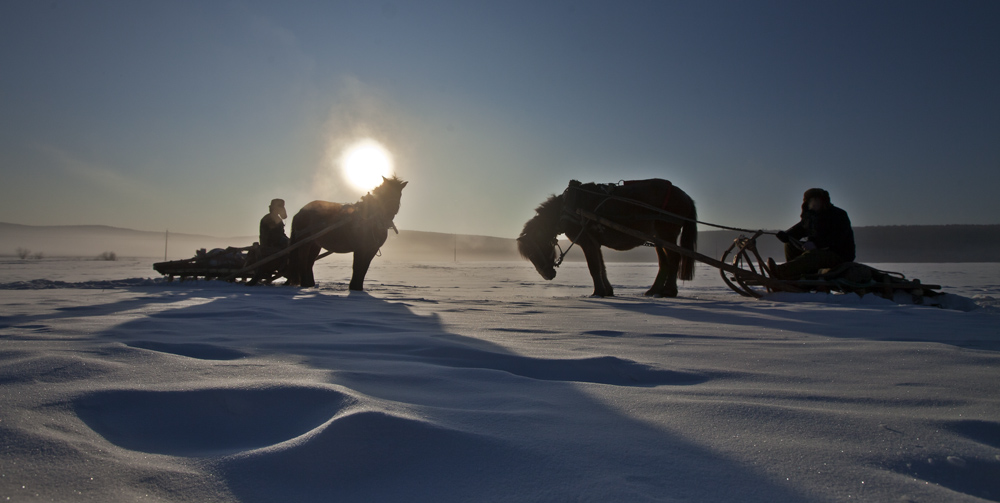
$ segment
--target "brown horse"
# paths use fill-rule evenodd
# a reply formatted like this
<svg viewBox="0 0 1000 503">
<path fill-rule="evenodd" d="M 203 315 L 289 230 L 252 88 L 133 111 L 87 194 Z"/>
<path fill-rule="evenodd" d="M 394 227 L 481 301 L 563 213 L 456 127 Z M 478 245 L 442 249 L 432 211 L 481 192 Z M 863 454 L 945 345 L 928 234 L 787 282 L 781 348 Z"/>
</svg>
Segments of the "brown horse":
<svg viewBox="0 0 1000 503">
<path fill-rule="evenodd" d="M 695 251 L 697 238 L 696 210 L 694 201 L 683 191 L 668 181 L 660 179 L 626 181 L 622 185 L 589 183 L 584 185 L 573 179 L 563 194 L 549 198 L 536 209 L 536 215 L 526 223 L 517 241 L 520 254 L 532 262 L 539 274 L 548 281 L 555 277 L 557 236 L 563 233 L 584 252 L 594 284 L 594 296 L 613 296 L 613 289 L 607 277 L 601 249 L 601 245 L 617 250 L 628 250 L 644 244 L 644 240 L 619 232 L 582 218 L 576 214 L 576 209 L 584 209 L 647 235 L 675 243 L 680 235 L 680 247 Z M 655 281 L 645 295 L 650 296 L 676 297 L 678 291 L 676 281 L 693 279 L 695 259 L 656 246 L 659 268 Z"/>
<path fill-rule="evenodd" d="M 372 260 L 386 240 L 390 228 L 395 229 L 393 219 L 400 207 L 401 192 L 408 183 L 394 176 L 390 179 L 383 177 L 383 183 L 364 196 L 359 202 L 352 204 L 343 204 L 324 201 L 314 201 L 304 206 L 293 218 L 290 246 L 307 239 L 319 232 L 350 218 L 345 224 L 298 248 L 291 253 L 286 273 L 288 284 L 310 287 L 315 285 L 313 266 L 322 248 L 335 253 L 353 253 L 353 272 L 349 290 L 362 291 L 364 279 Z"/>
</svg>

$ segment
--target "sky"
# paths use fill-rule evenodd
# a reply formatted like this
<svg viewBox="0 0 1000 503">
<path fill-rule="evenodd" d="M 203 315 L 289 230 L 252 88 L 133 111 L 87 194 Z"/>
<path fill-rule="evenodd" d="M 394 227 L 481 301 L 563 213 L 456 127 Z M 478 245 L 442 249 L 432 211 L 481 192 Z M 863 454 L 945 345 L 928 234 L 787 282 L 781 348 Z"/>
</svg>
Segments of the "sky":
<svg viewBox="0 0 1000 503">
<path fill-rule="evenodd" d="M 362 139 L 376 140 L 392 154 L 395 174 L 408 181 L 395 223 L 400 229 L 515 237 L 543 199 L 563 191 L 570 179 L 603 182 L 656 177 L 670 180 L 697 200 L 701 220 L 746 228 L 785 228 L 797 222 L 802 192 L 814 186 L 829 190 L 834 204 L 847 210 L 854 225 L 999 224 L 1000 210 L 1000 2 L 992 1 L 553 1 L 315 1 L 100 1 L 77 2 L 9 0 L 0 5 L 0 221 L 32 225 L 92 224 L 229 237 L 253 235 L 272 198 L 284 198 L 290 215 L 312 199 L 353 203 L 365 193 L 344 180 L 338 162 L 344 149 Z"/>
</svg>

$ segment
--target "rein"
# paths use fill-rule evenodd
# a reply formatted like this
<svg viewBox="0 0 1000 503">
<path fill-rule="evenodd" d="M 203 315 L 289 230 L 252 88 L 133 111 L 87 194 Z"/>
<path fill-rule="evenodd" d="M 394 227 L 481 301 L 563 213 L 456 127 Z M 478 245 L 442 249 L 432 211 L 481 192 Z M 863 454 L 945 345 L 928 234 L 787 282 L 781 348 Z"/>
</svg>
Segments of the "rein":
<svg viewBox="0 0 1000 503">
<path fill-rule="evenodd" d="M 560 255 L 556 259 L 553 264 L 554 267 L 559 267 L 563 261 L 565 257 L 569 252 L 572 248 L 575 243 L 575 240 L 571 240 L 569 245 L 564 252 L 558 242 L 554 245 L 560 250 Z M 577 239 L 581 236 L 585 229 L 582 229 L 580 234 L 578 234 Z"/>
<path fill-rule="evenodd" d="M 598 208 L 609 200 L 614 200 L 641 207 L 676 219 L 726 230 L 748 233 L 762 232 L 760 233 L 774 235 L 777 233 L 770 231 L 756 230 L 733 227 L 717 224 L 702 221 L 685 217 L 645 203 L 637 200 L 626 198 L 608 193 L 603 193 L 578 187 L 567 187 L 567 190 L 571 189 L 590 194 L 600 196 L 604 198 L 594 210 L 595 214 Z"/>
<path fill-rule="evenodd" d="M 569 252 L 575 244 L 586 231 L 588 221 L 581 221 L 580 223 L 581 227 L 580 231 L 575 238 L 570 240 L 570 244 L 565 251 L 563 251 L 557 240 L 555 247 L 559 249 L 560 253 L 559 257 L 554 261 L 554 267 L 559 267 L 563 261 L 565 257 Z"/>
</svg>

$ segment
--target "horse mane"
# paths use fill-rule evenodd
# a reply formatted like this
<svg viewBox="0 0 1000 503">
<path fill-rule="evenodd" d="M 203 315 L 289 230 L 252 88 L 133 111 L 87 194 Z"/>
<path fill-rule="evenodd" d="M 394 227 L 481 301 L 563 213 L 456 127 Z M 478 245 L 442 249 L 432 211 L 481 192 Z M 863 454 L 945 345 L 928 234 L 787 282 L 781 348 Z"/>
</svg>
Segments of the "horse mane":
<svg viewBox="0 0 1000 503">
<path fill-rule="evenodd" d="M 373 192 L 383 192 L 392 188 L 397 188 L 400 192 L 409 182 L 404 181 L 394 174 L 391 178 L 383 178 L 384 182 L 374 189 L 373 188 Z"/>
<path fill-rule="evenodd" d="M 403 188 L 409 183 L 393 175 L 392 178 L 383 178 L 383 183 L 376 187 L 370 192 L 363 196 L 354 206 L 363 212 L 368 212 L 374 209 L 382 209 L 380 213 L 384 213 L 386 217 L 393 217 L 399 211 L 399 197 Z M 392 196 L 394 193 L 396 198 L 386 201 L 385 198 Z"/>
<path fill-rule="evenodd" d="M 551 241 L 551 246 L 555 246 L 556 238 L 560 232 L 559 226 L 564 206 L 564 194 L 552 196 L 542 203 L 536 209 L 536 216 L 527 221 L 518 240 L 519 251 L 524 258 L 529 258 L 526 254 L 525 241 L 521 237 L 539 241 Z"/>
</svg>

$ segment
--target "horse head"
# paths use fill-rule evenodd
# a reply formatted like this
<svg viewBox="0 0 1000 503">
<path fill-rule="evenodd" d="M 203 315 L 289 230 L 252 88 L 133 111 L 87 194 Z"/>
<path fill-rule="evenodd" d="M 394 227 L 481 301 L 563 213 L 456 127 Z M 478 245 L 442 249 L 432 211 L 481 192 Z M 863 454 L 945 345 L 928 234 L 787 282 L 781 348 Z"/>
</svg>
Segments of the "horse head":
<svg viewBox="0 0 1000 503">
<path fill-rule="evenodd" d="M 556 275 L 556 255 L 557 237 L 560 232 L 559 223 L 563 206 L 563 195 L 552 197 L 536 209 L 536 215 L 526 223 L 521 234 L 517 239 L 518 250 L 522 257 L 531 261 L 540 275 L 547 280 L 552 280 Z"/>
<path fill-rule="evenodd" d="M 392 178 L 383 177 L 383 183 L 373 189 L 370 195 L 374 199 L 384 215 L 390 218 L 394 216 L 398 213 L 400 207 L 401 193 L 403 189 L 408 183 L 393 175 Z"/>
</svg>

